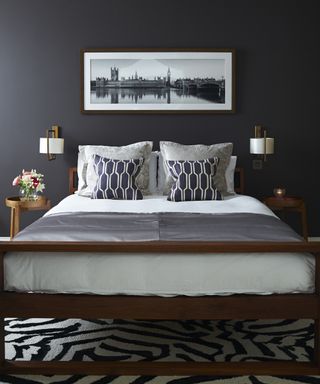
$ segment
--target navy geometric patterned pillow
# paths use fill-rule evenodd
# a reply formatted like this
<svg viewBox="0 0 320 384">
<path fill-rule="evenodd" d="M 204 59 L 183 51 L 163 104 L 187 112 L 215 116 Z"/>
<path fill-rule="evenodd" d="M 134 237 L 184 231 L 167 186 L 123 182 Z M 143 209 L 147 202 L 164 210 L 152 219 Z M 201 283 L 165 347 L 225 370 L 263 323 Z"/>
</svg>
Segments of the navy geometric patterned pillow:
<svg viewBox="0 0 320 384">
<path fill-rule="evenodd" d="M 207 200 L 222 200 L 222 195 L 216 188 L 213 181 L 213 178 L 216 173 L 217 167 L 219 160 L 218 156 L 213 158 L 202 160 L 167 160 L 166 163 L 170 173 L 175 181 L 168 196 L 168 201 L 184 201 Z"/>
<path fill-rule="evenodd" d="M 112 199 L 135 200 L 143 199 L 142 192 L 137 188 L 135 180 L 141 169 L 143 162 L 143 158 L 126 160 L 118 160 L 105 158 L 98 155 L 93 155 L 94 163 L 94 169 L 98 177 L 96 184 L 91 196 L 92 199 Z"/>
</svg>

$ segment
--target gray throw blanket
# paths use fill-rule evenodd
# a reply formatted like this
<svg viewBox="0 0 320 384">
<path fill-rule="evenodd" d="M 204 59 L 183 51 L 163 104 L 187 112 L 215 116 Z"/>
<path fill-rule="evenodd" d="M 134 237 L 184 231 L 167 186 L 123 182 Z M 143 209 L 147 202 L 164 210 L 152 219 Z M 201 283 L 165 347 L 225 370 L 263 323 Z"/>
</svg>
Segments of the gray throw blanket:
<svg viewBox="0 0 320 384">
<path fill-rule="evenodd" d="M 242 213 L 219 214 L 181 213 L 154 213 L 150 214 L 140 213 L 90 213 L 80 212 L 49 215 L 41 218 L 16 235 L 14 240 L 23 241 L 105 241 L 218 241 L 300 241 L 301 237 L 297 234 L 287 225 L 275 217 L 260 214 Z"/>
</svg>

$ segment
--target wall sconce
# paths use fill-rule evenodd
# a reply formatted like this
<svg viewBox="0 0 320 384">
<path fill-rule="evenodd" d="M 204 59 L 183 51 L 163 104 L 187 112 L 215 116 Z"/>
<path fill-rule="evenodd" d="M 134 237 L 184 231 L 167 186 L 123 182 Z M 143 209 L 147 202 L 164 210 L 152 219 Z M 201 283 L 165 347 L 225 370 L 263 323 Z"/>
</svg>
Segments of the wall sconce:
<svg viewBox="0 0 320 384">
<path fill-rule="evenodd" d="M 59 138 L 59 128 L 56 124 L 49 129 L 46 130 L 46 137 L 44 138 L 40 138 L 39 152 L 47 155 L 48 161 L 53 160 L 56 158 L 56 154 L 63 154 L 64 152 L 64 140 L 63 138 Z"/>
<path fill-rule="evenodd" d="M 267 133 L 266 129 L 263 129 L 263 137 L 262 134 L 262 128 L 260 125 L 256 125 L 255 128 L 255 136 L 254 138 L 250 138 L 250 154 L 253 154 L 258 155 L 263 157 L 263 159 L 264 163 L 267 159 L 267 155 L 273 154 L 274 152 L 274 138 L 271 138 L 267 137 Z M 255 165 L 253 169 L 261 169 L 262 167 L 262 162 L 260 159 L 260 163 L 258 160 Z"/>
</svg>

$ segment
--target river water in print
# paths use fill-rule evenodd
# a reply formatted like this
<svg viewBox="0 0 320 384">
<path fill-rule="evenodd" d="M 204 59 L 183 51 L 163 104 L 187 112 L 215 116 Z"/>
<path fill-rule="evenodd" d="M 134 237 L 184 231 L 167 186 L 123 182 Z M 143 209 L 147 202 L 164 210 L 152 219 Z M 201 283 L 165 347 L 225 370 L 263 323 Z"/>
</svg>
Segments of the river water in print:
<svg viewBox="0 0 320 384">
<path fill-rule="evenodd" d="M 91 91 L 91 103 L 98 104 L 175 104 L 210 104 L 215 103 L 219 104 L 225 102 L 224 95 L 219 96 L 214 92 L 206 91 L 202 92 L 196 91 L 186 91 L 181 89 L 165 88 L 142 88 L 138 89 L 128 88 L 102 88 Z"/>
</svg>

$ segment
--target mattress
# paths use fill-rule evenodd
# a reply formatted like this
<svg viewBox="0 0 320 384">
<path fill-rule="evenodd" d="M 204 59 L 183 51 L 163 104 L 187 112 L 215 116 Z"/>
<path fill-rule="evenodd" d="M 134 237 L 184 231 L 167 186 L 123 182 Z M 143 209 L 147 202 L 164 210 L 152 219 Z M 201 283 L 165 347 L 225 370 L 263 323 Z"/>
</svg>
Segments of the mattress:
<svg viewBox="0 0 320 384">
<path fill-rule="evenodd" d="M 96 253 L 78 253 L 72 256 L 62 253 L 25 253 L 15 252 L 5 256 L 5 289 L 11 291 L 20 291 L 54 293 L 79 293 L 109 295 L 115 294 L 173 296 L 180 295 L 195 296 L 240 294 L 313 293 L 314 281 L 314 258 L 307 254 L 283 254 L 279 253 L 267 254 L 260 253 L 240 254 L 184 254 L 156 253 L 144 254 L 110 253 L 106 254 Z M 240 195 L 231 196 L 222 201 L 168 202 L 165 196 L 148 196 L 144 199 L 136 201 L 94 200 L 76 195 L 71 195 L 47 212 L 45 216 L 64 215 L 77 212 L 140 213 L 146 214 L 167 212 L 219 214 L 250 213 L 269 216 L 275 216 L 266 206 L 252 197 Z"/>
</svg>

